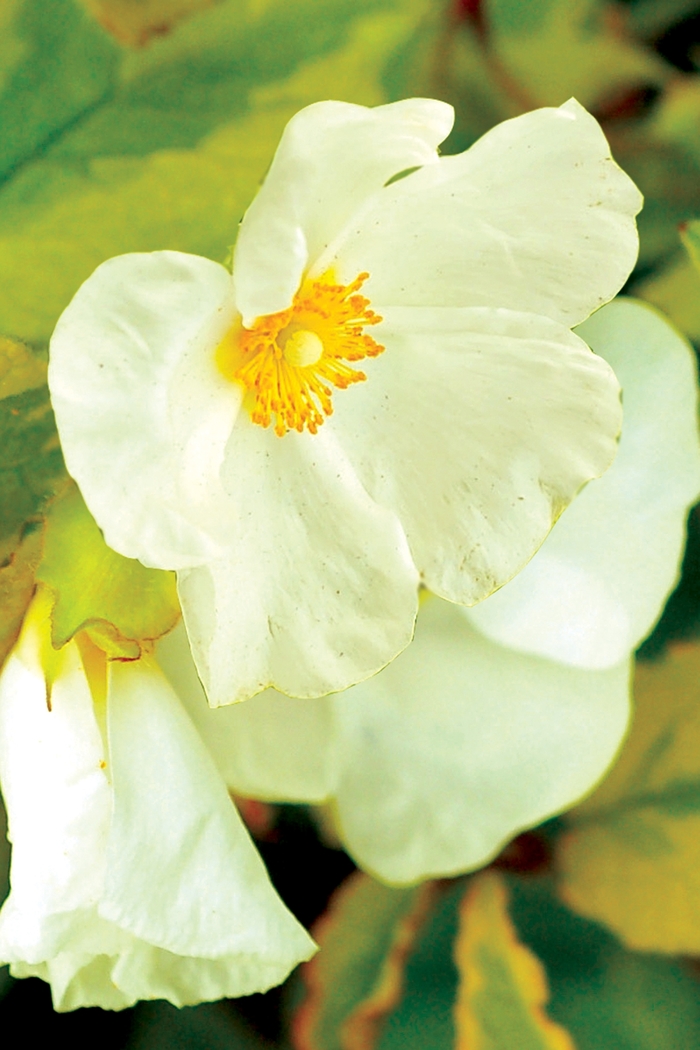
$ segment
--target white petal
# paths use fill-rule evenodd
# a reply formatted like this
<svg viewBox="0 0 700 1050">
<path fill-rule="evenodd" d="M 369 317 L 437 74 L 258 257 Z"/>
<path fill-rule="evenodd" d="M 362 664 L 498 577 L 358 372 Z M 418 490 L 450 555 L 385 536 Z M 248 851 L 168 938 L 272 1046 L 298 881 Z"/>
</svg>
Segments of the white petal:
<svg viewBox="0 0 700 1050">
<path fill-rule="evenodd" d="M 540 109 L 499 124 L 462 155 L 447 157 L 385 188 L 347 232 L 346 237 L 318 260 L 313 273 L 332 267 L 343 283 L 368 270 L 371 276 L 364 289 L 380 314 L 387 305 L 497 306 L 543 314 L 572 327 L 617 293 L 635 264 L 638 246 L 634 217 L 641 207 L 641 194 L 611 158 L 608 143 L 595 119 L 573 100 L 558 109 Z"/>
<path fill-rule="evenodd" d="M 264 184 L 245 215 L 237 241 L 234 259 L 234 280 L 237 304 L 248 327 L 256 317 L 288 308 L 308 262 L 313 262 L 371 194 L 379 190 L 389 178 L 408 168 L 437 162 L 436 149 L 452 128 L 453 110 L 448 104 L 428 99 L 409 99 L 372 109 L 335 101 L 319 102 L 298 112 L 287 125 Z"/>
<path fill-rule="evenodd" d="M 608 359 L 623 386 L 624 420 L 619 453 L 608 473 L 588 486 L 565 513 L 534 558 L 514 580 L 480 606 L 468 612 L 473 623 L 497 642 L 582 667 L 601 668 L 617 664 L 647 635 L 661 611 L 665 599 L 677 581 L 685 536 L 685 514 L 700 492 L 700 455 L 697 424 L 696 366 L 691 348 L 652 307 L 620 298 L 592 317 L 579 331 L 596 352 Z"/>
<path fill-rule="evenodd" d="M 50 984 L 54 1009 L 58 1012 L 64 1012 L 83 1007 L 97 1006 L 103 1009 L 120 1010 L 134 1005 L 139 996 L 130 996 L 114 983 L 112 975 L 115 959 L 105 954 L 93 955 L 64 952 L 46 962 L 34 965 L 18 964 L 11 966 L 12 975 L 19 978 L 36 976 Z"/>
<path fill-rule="evenodd" d="M 85 282 L 59 320 L 50 345 L 49 385 L 68 470 L 77 481 L 90 509 L 113 549 L 155 567 L 176 568 L 196 564 L 221 552 L 216 533 L 218 484 L 217 471 L 240 404 L 240 391 L 217 371 L 213 352 L 235 317 L 231 276 L 222 266 L 202 258 L 174 252 L 124 255 L 107 261 Z"/>
<path fill-rule="evenodd" d="M 205 748 L 167 681 L 155 665 L 111 664 L 108 713 L 111 771 L 114 788 L 114 815 L 108 850 L 105 890 L 100 906 L 100 914 L 141 940 L 175 955 L 219 961 L 212 969 L 221 982 L 213 997 L 252 994 L 282 981 L 293 966 L 313 953 L 313 942 L 280 901 Z M 177 982 L 194 969 L 192 959 L 181 968 L 171 959 L 171 973 L 156 971 L 164 987 L 175 980 L 175 990 L 166 996 L 177 1001 Z M 128 981 L 131 967 L 122 958 L 118 971 Z M 144 973 L 149 971 L 148 959 L 140 957 Z"/>
<path fill-rule="evenodd" d="M 562 510 L 587 480 L 603 472 L 614 457 L 621 420 L 619 389 L 611 369 L 566 328 L 544 317 L 490 309 L 428 309 L 395 308 L 389 311 L 377 334 L 387 349 L 372 365 L 367 382 L 336 398 L 335 414 L 327 426 L 335 431 L 372 498 L 396 511 L 407 533 L 412 555 L 429 589 L 451 600 L 473 604 L 512 577 L 533 554 Z"/>
<path fill-rule="evenodd" d="M 571 805 L 598 780 L 612 760 L 624 734 L 629 712 L 627 661 L 605 672 L 585 672 L 503 649 L 471 630 L 458 609 L 433 597 L 422 607 L 414 643 L 379 676 L 332 699 L 345 726 L 343 772 L 337 796 L 338 815 L 344 842 L 361 866 L 389 882 L 407 883 L 428 877 L 451 875 L 480 866 L 493 857 L 510 837 Z"/>
<path fill-rule="evenodd" d="M 178 1006 L 193 1005 L 199 1002 L 238 997 L 250 993 L 242 990 L 262 991 L 283 980 L 293 965 L 313 954 L 313 943 L 308 939 L 303 950 L 299 942 L 295 953 L 288 947 L 288 961 L 295 957 L 295 961 L 283 965 L 279 955 L 274 965 L 270 959 L 264 964 L 248 955 L 228 955 L 216 959 L 181 957 L 166 951 L 148 946 L 147 949 L 121 954 L 112 973 L 114 981 L 129 994 L 133 1001 L 143 997 L 142 989 L 147 986 L 150 990 L 149 998 L 164 998 Z"/>
<path fill-rule="evenodd" d="M 13 849 L 10 895 L 0 914 L 0 962 L 9 962 L 15 977 L 38 976 L 50 983 L 56 1010 L 95 1005 L 118 1010 L 145 998 L 165 998 L 178 1005 L 261 991 L 282 980 L 293 966 L 313 952 L 313 943 L 279 900 L 203 744 L 167 683 L 154 665 L 116 664 L 109 699 L 110 762 L 106 763 L 92 700 L 75 646 L 69 646 L 52 694 L 52 711 L 47 710 L 44 680 L 37 659 L 36 638 L 29 632 L 9 660 L 0 679 L 0 776 L 10 820 Z"/>
<path fill-rule="evenodd" d="M 75 936 L 82 939 L 89 935 L 90 917 L 101 893 L 112 795 L 103 768 L 103 745 L 93 712 L 92 699 L 75 650 L 66 652 L 66 666 L 53 687 L 51 712 L 47 709 L 45 680 L 36 655 L 35 638 L 25 636 L 25 644 L 8 659 L 0 681 L 0 781 L 8 813 L 9 835 L 12 841 L 11 892 L 0 914 L 0 961 L 39 963 L 56 954 Z"/>
<path fill-rule="evenodd" d="M 55 1008 L 64 1010 L 90 1004 L 118 1010 L 131 1004 L 109 977 L 110 957 L 124 947 L 128 937 L 96 914 L 103 886 L 113 796 L 104 769 L 104 750 L 88 687 L 75 646 L 64 650 L 65 662 L 52 689 L 52 710 L 47 709 L 45 681 L 37 658 L 37 636 L 34 628 L 24 633 L 22 643 L 9 658 L 0 681 L 0 781 L 8 811 L 13 844 L 10 894 L 0 913 L 0 961 L 9 963 L 14 977 L 38 976 L 51 984 Z M 82 973 L 91 973 L 90 995 L 83 997 Z"/>
<path fill-rule="evenodd" d="M 227 785 L 241 796 L 274 800 L 322 802 L 332 794 L 337 778 L 337 745 L 333 707 L 330 698 L 299 701 L 269 690 L 243 703 L 211 710 L 197 675 L 183 626 L 176 628 L 158 643 L 158 660 L 212 754 Z"/>
<path fill-rule="evenodd" d="M 400 524 L 394 514 L 373 502 L 361 487 L 326 424 L 317 435 L 289 433 L 282 439 L 240 417 L 229 443 L 221 476 L 233 509 L 227 521 L 231 545 L 227 558 L 179 575 L 179 587 L 185 621 L 197 666 L 212 706 L 247 698 L 271 685 L 292 696 L 313 697 L 348 686 L 377 671 L 411 641 L 417 604 L 417 577 Z"/>
<path fill-rule="evenodd" d="M 216 959 L 185 957 L 152 946 L 136 938 L 124 935 L 124 943 L 115 955 L 65 952 L 44 963 L 35 965 L 15 964 L 10 968 L 15 977 L 37 976 L 51 984 L 54 1008 L 60 1012 L 91 1006 L 117 1010 L 134 1005 L 138 1000 L 166 999 L 178 1007 L 240 995 L 240 987 L 253 986 L 259 974 L 256 965 L 247 974 L 240 958 L 227 956 Z M 105 922 L 105 927 L 115 929 Z"/>
</svg>

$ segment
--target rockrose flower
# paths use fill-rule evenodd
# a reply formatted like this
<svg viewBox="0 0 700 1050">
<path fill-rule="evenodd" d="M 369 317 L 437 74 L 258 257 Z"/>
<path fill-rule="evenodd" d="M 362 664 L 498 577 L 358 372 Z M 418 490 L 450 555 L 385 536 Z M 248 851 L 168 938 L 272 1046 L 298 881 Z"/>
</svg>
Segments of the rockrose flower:
<svg viewBox="0 0 700 1050">
<path fill-rule="evenodd" d="M 231 273 L 211 260 L 173 252 L 127 255 L 107 261 L 86 281 L 60 319 L 51 342 L 50 386 L 66 462 L 111 547 L 150 566 L 177 570 L 186 627 L 212 705 L 243 699 L 273 684 L 290 695 L 310 697 L 341 689 L 374 673 L 410 643 L 420 582 L 447 600 L 473 605 L 506 582 L 526 563 L 582 484 L 606 470 L 614 455 L 620 424 L 619 388 L 609 367 L 569 330 L 618 292 L 636 260 L 639 191 L 613 161 L 598 123 L 574 101 L 502 123 L 460 156 L 439 157 L 437 148 L 452 126 L 452 107 L 434 100 L 412 99 L 372 109 L 331 101 L 303 109 L 288 124 L 264 184 L 242 221 Z"/>
<path fill-rule="evenodd" d="M 211 758 L 179 700 L 151 656 L 133 662 L 107 661 L 103 652 L 82 634 L 58 653 L 51 649 L 46 608 L 40 598 L 27 618 L 22 636 L 0 675 L 0 783 L 7 808 L 12 843 L 11 892 L 0 913 L 0 958 L 16 977 L 39 976 L 50 983 L 56 1010 L 87 1006 L 121 1009 L 140 999 L 165 998 L 178 1005 L 262 991 L 282 981 L 293 966 L 313 953 L 313 943 L 277 896 Z"/>
<path fill-rule="evenodd" d="M 581 328 L 583 337 L 613 365 L 623 387 L 625 415 L 619 455 L 606 476 L 590 485 L 564 514 L 532 561 L 513 582 L 471 611 L 429 596 L 421 609 L 414 643 L 379 675 L 337 696 L 302 703 L 269 691 L 245 704 L 210 711 L 191 664 L 184 661 L 172 635 L 160 650 L 165 670 L 179 682 L 197 724 L 214 751 L 229 785 L 241 794 L 275 800 L 332 801 L 341 838 L 360 865 L 384 879 L 398 883 L 467 870 L 487 862 L 512 835 L 570 806 L 600 778 L 618 749 L 628 723 L 631 653 L 653 626 L 678 575 L 687 510 L 700 491 L 695 361 L 689 346 L 650 308 L 623 298 L 607 306 Z"/>
</svg>

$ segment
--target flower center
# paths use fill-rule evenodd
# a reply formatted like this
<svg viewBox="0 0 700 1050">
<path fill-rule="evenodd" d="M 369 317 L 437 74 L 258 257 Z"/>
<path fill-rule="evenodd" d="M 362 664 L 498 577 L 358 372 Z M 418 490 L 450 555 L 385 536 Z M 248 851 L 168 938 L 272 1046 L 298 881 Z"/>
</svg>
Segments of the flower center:
<svg viewBox="0 0 700 1050">
<path fill-rule="evenodd" d="M 242 384 L 250 396 L 247 400 L 253 422 L 267 428 L 275 415 L 274 432 L 281 437 L 291 429 L 315 433 L 332 411 L 332 388 L 344 389 L 367 378 L 365 373 L 349 364 L 381 353 L 385 348 L 363 331 L 365 327 L 379 323 L 383 319 L 370 309 L 370 302 L 358 291 L 370 275 L 363 272 L 349 285 L 334 284 L 330 274 L 304 282 L 287 310 L 261 317 L 250 330 L 239 326 L 230 331 L 216 350 L 217 365 L 226 377 Z"/>
<path fill-rule="evenodd" d="M 308 367 L 317 363 L 323 355 L 324 349 L 321 339 L 314 331 L 302 329 L 292 333 L 283 345 L 283 357 L 289 365 L 297 367 Z"/>
</svg>

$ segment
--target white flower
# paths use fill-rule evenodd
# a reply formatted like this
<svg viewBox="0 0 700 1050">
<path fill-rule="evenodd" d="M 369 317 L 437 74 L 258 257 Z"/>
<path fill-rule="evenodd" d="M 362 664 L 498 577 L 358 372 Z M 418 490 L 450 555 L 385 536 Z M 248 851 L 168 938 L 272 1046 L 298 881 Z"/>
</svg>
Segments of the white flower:
<svg viewBox="0 0 700 1050">
<path fill-rule="evenodd" d="M 562 510 L 586 481 L 604 472 L 613 457 L 620 424 L 619 390 L 609 367 L 569 331 L 619 290 L 636 260 L 639 192 L 614 162 L 598 124 L 575 101 L 504 122 L 461 156 L 439 157 L 436 148 L 452 127 L 452 108 L 442 102 L 414 99 L 372 109 L 332 101 L 309 106 L 290 121 L 263 186 L 242 222 L 231 273 L 210 260 L 172 252 L 122 256 L 104 263 L 80 289 L 60 320 L 52 339 L 49 381 L 67 466 L 111 547 L 148 565 L 177 570 L 186 627 L 212 705 L 245 698 L 272 684 L 293 696 L 316 696 L 358 682 L 383 666 L 410 642 L 420 581 L 448 600 L 473 605 L 511 578 L 534 553 Z"/>
<path fill-rule="evenodd" d="M 208 708 L 192 666 L 183 665 L 170 638 L 161 651 L 164 669 L 178 680 L 197 724 L 214 751 L 229 785 L 242 795 L 282 800 L 333 801 L 340 834 L 358 864 L 388 881 L 400 883 L 467 870 L 487 862 L 512 835 L 570 806 L 600 778 L 618 749 L 628 723 L 631 653 L 653 626 L 678 575 L 687 510 L 700 491 L 695 363 L 690 348 L 653 309 L 620 299 L 588 320 L 582 334 L 614 366 L 624 389 L 625 418 L 619 456 L 604 478 L 591 483 L 564 515 L 521 576 L 472 611 L 429 597 L 419 616 L 415 642 L 382 673 L 340 695 L 309 702 L 294 701 L 270 691 L 243 704 L 214 712 Z"/>
<path fill-rule="evenodd" d="M 32 614 L 0 677 L 0 783 L 7 808 L 12 849 L 10 894 L 0 913 L 0 959 L 16 977 L 38 976 L 49 982 L 58 1011 L 93 1005 L 119 1010 L 141 999 L 165 998 L 178 1005 L 262 991 L 284 979 L 292 967 L 312 953 L 314 944 L 278 898 L 212 760 L 174 692 L 152 658 L 106 662 L 104 655 L 87 641 L 69 643 L 53 660 L 59 661 L 49 707 L 40 651 L 44 629 Z"/>
</svg>

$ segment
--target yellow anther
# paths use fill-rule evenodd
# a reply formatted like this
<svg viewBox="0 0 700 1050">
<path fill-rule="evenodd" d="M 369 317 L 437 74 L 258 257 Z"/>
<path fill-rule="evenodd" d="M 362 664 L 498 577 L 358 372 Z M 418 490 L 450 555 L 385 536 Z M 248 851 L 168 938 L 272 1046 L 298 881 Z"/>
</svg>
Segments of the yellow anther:
<svg viewBox="0 0 700 1050">
<path fill-rule="evenodd" d="M 334 284 L 329 274 L 315 281 L 305 281 L 288 310 L 260 318 L 250 330 L 236 325 L 218 347 L 216 357 L 219 368 L 227 378 L 242 384 L 250 396 L 249 405 L 252 422 L 268 427 L 275 416 L 274 429 L 280 437 L 291 429 L 314 433 L 332 411 L 332 387 L 342 389 L 366 379 L 365 373 L 347 364 L 380 354 L 385 348 L 363 331 L 365 327 L 379 323 L 382 319 L 369 308 L 369 301 L 358 292 L 370 274 L 362 273 L 348 285 Z"/>
</svg>

